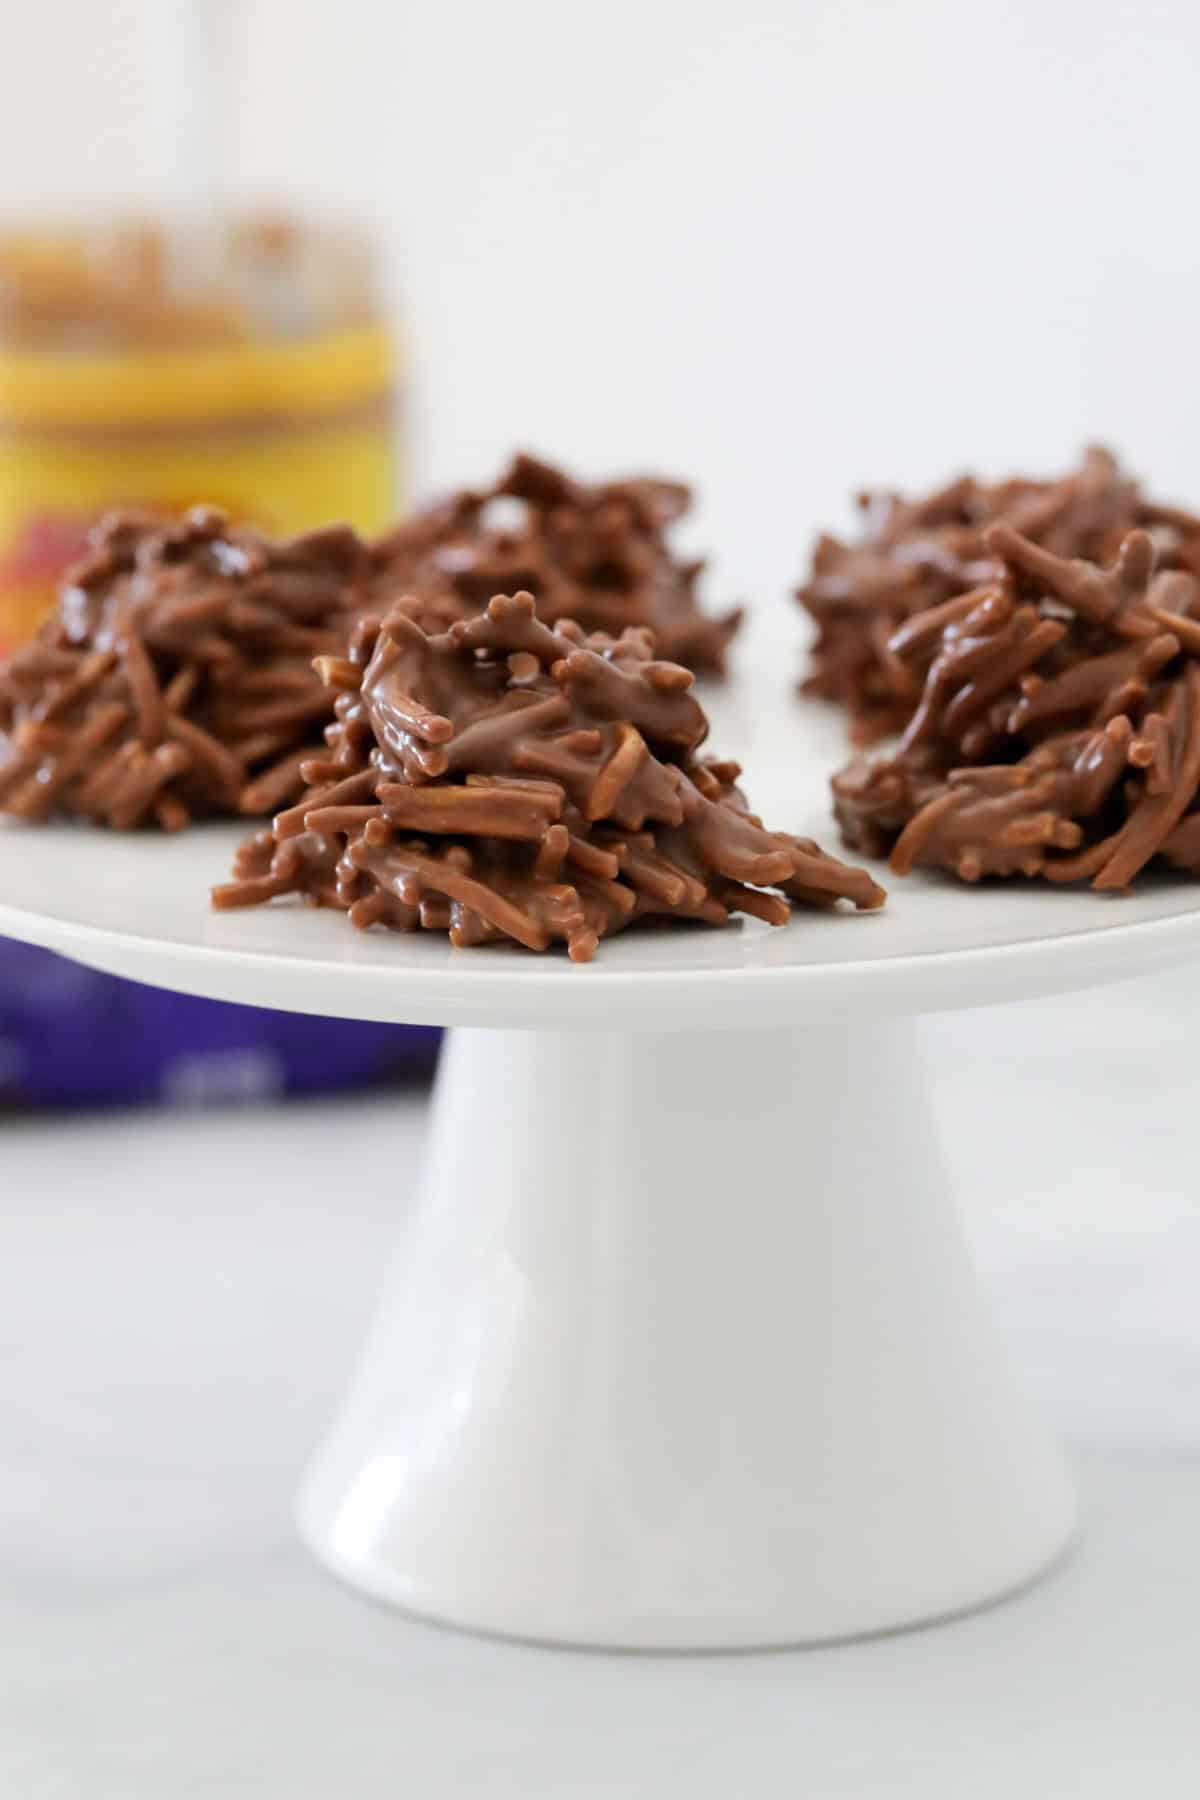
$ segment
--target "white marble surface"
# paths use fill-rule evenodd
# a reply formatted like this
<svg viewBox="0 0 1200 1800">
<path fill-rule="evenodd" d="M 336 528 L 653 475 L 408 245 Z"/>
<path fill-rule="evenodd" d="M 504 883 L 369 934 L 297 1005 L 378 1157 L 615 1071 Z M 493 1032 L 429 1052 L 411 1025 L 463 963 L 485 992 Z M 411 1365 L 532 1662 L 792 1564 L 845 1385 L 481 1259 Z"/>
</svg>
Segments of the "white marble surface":
<svg viewBox="0 0 1200 1800">
<path fill-rule="evenodd" d="M 412 1095 L 254 1113 L 3 1122 L 0 1126 L 0 1793 L 8 1800 L 338 1800 L 648 1796 L 697 1800 L 904 1796 L 930 1800 L 1191 1798 L 1200 1786 L 1200 1240 L 1194 1031 L 1200 976 L 1187 971 L 1072 999 L 927 1021 L 923 1028 L 953 1170 L 990 1288 L 1015 1348 L 1075 1447 L 1087 1501 L 1087 1535 L 1072 1562 L 1032 1593 L 972 1619 L 910 1635 L 818 1651 L 737 1658 L 632 1659 L 542 1651 L 469 1639 L 372 1608 L 313 1569 L 290 1536 L 289 1505 L 298 1472 L 348 1371 L 420 1152 L 424 1105 Z"/>
</svg>

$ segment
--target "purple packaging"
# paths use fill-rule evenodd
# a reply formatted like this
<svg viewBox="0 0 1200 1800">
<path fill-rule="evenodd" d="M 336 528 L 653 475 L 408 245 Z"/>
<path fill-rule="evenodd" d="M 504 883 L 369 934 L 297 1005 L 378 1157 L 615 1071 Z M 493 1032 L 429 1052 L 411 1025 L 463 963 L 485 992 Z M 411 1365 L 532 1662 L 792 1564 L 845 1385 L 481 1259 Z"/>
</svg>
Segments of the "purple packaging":
<svg viewBox="0 0 1200 1800">
<path fill-rule="evenodd" d="M 10 1106 L 129 1104 L 196 1105 L 251 1101 L 287 1094 L 331 1092 L 401 1077 L 429 1078 L 441 1033 L 431 1028 L 343 1021 L 204 1000 L 144 986 L 93 971 L 42 950 L 0 939 L 0 1103 Z"/>
</svg>

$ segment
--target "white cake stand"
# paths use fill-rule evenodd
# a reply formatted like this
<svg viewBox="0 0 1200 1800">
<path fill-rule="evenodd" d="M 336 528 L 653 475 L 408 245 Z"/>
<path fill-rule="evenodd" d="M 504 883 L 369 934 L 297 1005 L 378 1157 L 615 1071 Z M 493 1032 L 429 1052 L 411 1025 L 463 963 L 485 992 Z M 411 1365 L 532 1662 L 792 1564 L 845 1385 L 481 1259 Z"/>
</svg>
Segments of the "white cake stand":
<svg viewBox="0 0 1200 1800">
<path fill-rule="evenodd" d="M 344 1180 L 394 1185 L 405 1232 L 400 1260 L 352 1392 L 306 1483 L 299 1514 L 315 1554 L 358 1588 L 422 1614 L 484 1630 L 581 1645 L 691 1649 L 809 1642 L 905 1626 L 972 1607 L 1023 1585 L 1059 1556 L 1073 1529 L 1073 1493 L 1057 1450 L 1017 1389 L 982 1307 L 944 1187 L 909 1022 L 916 1013 L 1083 987 L 1200 953 L 1200 896 L 1193 885 L 1157 885 L 1131 901 L 1009 887 L 970 892 L 933 879 L 893 883 L 890 909 L 872 917 L 799 915 L 789 927 L 647 932 L 609 942 L 590 967 L 499 948 L 456 952 L 437 939 L 356 934 L 340 917 L 287 906 L 218 916 L 206 908 L 207 885 L 224 875 L 236 833 L 225 827 L 165 840 L 8 825 L 0 834 L 0 929 L 112 972 L 193 993 L 308 1012 L 454 1026 L 439 1074 L 430 1158 L 412 1205 L 418 1171 L 360 1160 L 347 1123 Z M 744 749 L 749 790 L 769 821 L 831 839 L 821 773 L 838 758 L 837 723 L 794 706 L 783 675 L 722 702 L 713 742 Z M 1022 1130 L 998 1091 L 994 1133 Z"/>
</svg>

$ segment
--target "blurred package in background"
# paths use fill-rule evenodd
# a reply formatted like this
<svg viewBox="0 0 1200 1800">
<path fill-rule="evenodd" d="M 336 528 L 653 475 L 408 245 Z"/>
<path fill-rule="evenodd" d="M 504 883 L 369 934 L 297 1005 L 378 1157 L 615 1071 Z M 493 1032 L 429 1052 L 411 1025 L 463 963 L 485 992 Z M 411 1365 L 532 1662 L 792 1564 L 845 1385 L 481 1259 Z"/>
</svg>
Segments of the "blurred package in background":
<svg viewBox="0 0 1200 1800">
<path fill-rule="evenodd" d="M 84 224 L 29 216 L 0 230 L 0 657 L 35 631 L 96 518 L 115 504 L 178 511 L 205 502 L 273 534 L 290 535 L 340 519 L 374 535 L 396 516 L 402 500 L 396 335 L 371 234 L 355 225 L 311 222 L 300 205 L 270 211 L 227 203 L 232 102 L 237 72 L 237 9 L 225 0 L 155 0 L 143 10 L 147 192 L 130 211 L 128 182 L 106 207 L 92 198 L 71 209 Z M 318 1020 L 196 1000 L 140 988 L 0 940 L 0 1104 L 234 1100 L 352 1085 L 431 1069 L 438 1036 L 431 1030 Z M 12 171 L 11 203 L 21 202 L 19 172 Z"/>
<path fill-rule="evenodd" d="M 312 227 L 292 219 L 260 217 L 221 222 L 116 222 L 106 227 L 11 229 L 0 233 L 0 652 L 27 638 L 49 607 L 64 569 L 80 554 L 89 525 L 113 504 L 181 509 L 207 501 L 274 534 L 288 535 L 338 519 L 373 535 L 394 517 L 398 504 L 394 354 L 370 241 L 354 230 Z"/>
<path fill-rule="evenodd" d="M 432 1066 L 438 1033 L 415 1027 L 320 1019 L 238 1005 L 223 1005 L 119 980 L 31 947 L 0 940 L 0 1107 L 155 1103 L 184 1106 L 242 1104 L 293 1094 L 337 1091 L 390 1080 L 426 1078 Z"/>
</svg>

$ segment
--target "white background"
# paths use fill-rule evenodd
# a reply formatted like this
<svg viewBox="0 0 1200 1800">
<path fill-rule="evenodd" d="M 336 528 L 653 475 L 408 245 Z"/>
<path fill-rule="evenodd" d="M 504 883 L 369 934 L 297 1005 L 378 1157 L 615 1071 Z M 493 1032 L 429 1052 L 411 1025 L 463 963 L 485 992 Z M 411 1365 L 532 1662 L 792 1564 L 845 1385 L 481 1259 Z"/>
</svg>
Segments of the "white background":
<svg viewBox="0 0 1200 1800">
<path fill-rule="evenodd" d="M 239 62 L 229 120 L 231 190 L 364 214 L 388 233 L 417 355 L 419 472 L 436 484 L 485 474 L 517 437 L 594 470 L 652 462 L 693 474 L 705 495 L 700 530 L 730 586 L 780 606 L 815 520 L 843 518 L 846 492 L 862 482 L 927 482 L 973 461 L 988 469 L 1056 468 L 1088 437 L 1106 437 L 1163 490 L 1200 500 L 1200 409 L 1196 406 L 1199 9 L 1184 0 L 605 0 L 602 6 L 553 0 L 216 0 L 229 9 Z M 156 164 L 139 31 L 144 12 L 169 0 L 6 0 L 0 129 L 6 207 L 152 197 Z"/>
<path fill-rule="evenodd" d="M 1 1318 L 7 1411 L 0 1504 L 0 1786 L 22 1800 L 413 1795 L 782 1796 L 1190 1796 L 1195 1792 L 1200 1388 L 1195 1123 L 1195 975 L 925 1027 L 953 1171 L 1013 1345 L 1082 1455 L 1093 1533 L 1078 1562 L 1025 1601 L 942 1632 L 801 1658 L 653 1665 L 512 1651 L 406 1626 L 337 1594 L 291 1548 L 285 1505 L 301 1461 L 340 1386 L 394 1226 L 392 1196 L 378 1183 L 345 1189 L 347 1142 L 403 1192 L 423 1129 L 415 1106 L 248 1117 L 221 1131 L 189 1121 L 5 1128 Z M 772 609 L 781 650 L 793 637 L 786 597 L 814 525 L 845 517 L 845 494 L 862 481 L 921 484 L 961 467 L 1055 469 L 1088 438 L 1107 438 L 1161 489 L 1200 504 L 1196 175 L 1200 160 L 1200 9 L 1184 0 L 826 0 L 659 3 L 241 0 L 228 181 L 234 193 L 365 215 L 386 235 L 413 342 L 417 470 L 431 484 L 485 476 L 516 439 L 594 471 L 651 463 L 695 477 L 705 498 L 696 539 L 717 551 L 717 585 Z M 31 211 L 152 199 L 159 183 L 138 34 L 143 0 L 4 0 L 0 108 L 4 208 Z M 219 1193 L 197 1172 L 219 1157 Z"/>
</svg>

